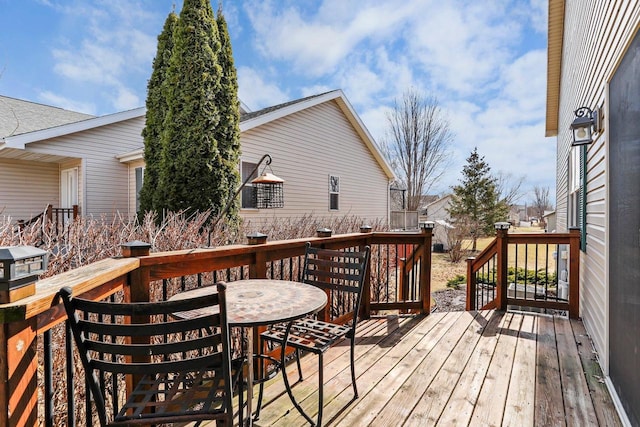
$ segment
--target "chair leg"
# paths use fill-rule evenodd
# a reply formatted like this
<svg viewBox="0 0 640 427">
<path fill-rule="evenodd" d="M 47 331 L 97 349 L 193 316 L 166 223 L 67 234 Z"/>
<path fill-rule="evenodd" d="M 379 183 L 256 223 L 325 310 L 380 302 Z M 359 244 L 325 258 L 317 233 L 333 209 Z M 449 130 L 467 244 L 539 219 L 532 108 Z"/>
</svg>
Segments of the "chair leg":
<svg viewBox="0 0 640 427">
<path fill-rule="evenodd" d="M 355 339 L 351 338 L 350 358 L 351 366 L 351 370 L 352 382 L 354 393 L 354 398 L 357 399 L 358 397 L 358 393 L 356 381 L 355 366 L 355 358 L 354 354 L 355 344 Z"/>
<path fill-rule="evenodd" d="M 290 399 L 294 406 L 298 411 L 312 426 L 315 425 L 313 420 L 306 414 L 300 405 L 295 398 L 292 391 L 289 381 L 286 368 L 285 360 L 287 343 L 289 334 L 292 324 L 292 322 L 290 322 L 287 327 L 282 343 L 281 352 L 281 371 L 282 371 L 285 388 Z"/>
<path fill-rule="evenodd" d="M 260 413 L 262 404 L 264 388 L 264 383 L 262 380 L 259 385 L 259 393 L 255 411 L 254 420 L 255 421 L 259 420 Z"/>
<path fill-rule="evenodd" d="M 323 386 L 324 382 L 323 377 L 323 353 L 318 353 L 319 365 L 318 371 L 319 379 L 319 388 L 318 386 L 319 394 L 318 414 L 317 418 L 316 427 L 321 427 L 322 423 L 323 407 Z"/>
<path fill-rule="evenodd" d="M 239 377 L 237 381 L 238 391 L 238 401 L 239 409 L 238 411 L 239 425 L 242 426 L 244 422 L 243 414 L 244 412 L 244 398 L 243 383 L 244 379 L 242 373 L 242 367 L 241 365 Z"/>
<path fill-rule="evenodd" d="M 298 349 L 296 349 L 296 360 L 299 376 L 298 382 L 299 380 L 299 382 L 303 381 L 303 377 L 301 368 L 300 355 L 300 350 Z"/>
</svg>

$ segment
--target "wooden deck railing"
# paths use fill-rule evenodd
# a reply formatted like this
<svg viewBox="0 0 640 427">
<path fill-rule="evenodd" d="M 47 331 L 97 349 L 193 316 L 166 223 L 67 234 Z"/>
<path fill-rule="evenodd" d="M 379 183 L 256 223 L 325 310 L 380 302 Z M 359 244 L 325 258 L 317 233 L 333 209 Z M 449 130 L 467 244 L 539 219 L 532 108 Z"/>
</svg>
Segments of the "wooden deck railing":
<svg viewBox="0 0 640 427">
<path fill-rule="evenodd" d="M 17 223 L 18 228 L 21 232 L 26 227 L 35 223 L 38 221 L 42 221 L 43 228 L 48 229 L 48 232 L 56 236 L 62 233 L 66 230 L 68 224 L 77 219 L 79 214 L 79 209 L 78 205 L 74 205 L 70 208 L 54 208 L 50 203 L 44 211 L 28 220 L 18 220 Z M 40 232 L 43 233 L 42 229 Z"/>
<path fill-rule="evenodd" d="M 580 233 L 578 229 L 572 229 L 570 233 L 554 233 L 510 234 L 507 229 L 497 230 L 497 237 L 476 257 L 467 259 L 467 310 L 494 309 L 506 310 L 508 306 L 528 307 L 567 311 L 571 318 L 579 318 L 579 281 Z"/>
<path fill-rule="evenodd" d="M 92 415 L 87 416 L 87 408 L 91 407 L 90 397 L 85 393 L 82 372 L 75 373 L 71 341 L 66 326 L 66 316 L 56 293 L 64 286 L 72 287 L 73 294 L 96 300 L 110 300 L 151 301 L 168 298 L 174 293 L 223 280 L 227 281 L 245 278 L 271 278 L 296 280 L 300 270 L 306 242 L 311 241 L 313 245 L 339 249 L 371 245 L 372 253 L 363 300 L 361 316 L 366 318 L 378 310 L 395 310 L 430 313 L 431 230 L 413 233 L 387 233 L 369 232 L 262 243 L 253 245 L 238 245 L 149 254 L 149 244 L 133 242 L 122 247 L 122 257 L 106 259 L 38 282 L 36 294 L 18 301 L 0 306 L 0 426 L 63 425 L 92 425 Z M 412 248 L 414 272 L 402 271 L 399 259 L 408 245 Z M 118 396 L 123 389 L 114 384 L 114 395 Z M 401 283 L 407 292 L 400 292 L 398 288 Z M 332 309 L 330 316 L 339 317 Z M 85 401 L 78 401 L 78 396 L 83 396 Z"/>
</svg>

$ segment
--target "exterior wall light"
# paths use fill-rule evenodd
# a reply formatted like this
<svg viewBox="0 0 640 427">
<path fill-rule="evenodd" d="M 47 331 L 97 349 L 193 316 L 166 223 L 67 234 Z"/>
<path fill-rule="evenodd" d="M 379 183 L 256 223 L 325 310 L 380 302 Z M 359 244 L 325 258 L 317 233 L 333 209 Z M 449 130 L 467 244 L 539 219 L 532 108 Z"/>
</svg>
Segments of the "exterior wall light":
<svg viewBox="0 0 640 427">
<path fill-rule="evenodd" d="M 599 130 L 599 114 L 597 109 L 593 111 L 587 107 L 582 107 L 574 111 L 575 118 L 571 124 L 570 129 L 571 127 L 573 139 L 572 146 L 578 146 L 592 143 L 593 139 L 592 137 L 594 129 L 597 131 Z"/>
</svg>

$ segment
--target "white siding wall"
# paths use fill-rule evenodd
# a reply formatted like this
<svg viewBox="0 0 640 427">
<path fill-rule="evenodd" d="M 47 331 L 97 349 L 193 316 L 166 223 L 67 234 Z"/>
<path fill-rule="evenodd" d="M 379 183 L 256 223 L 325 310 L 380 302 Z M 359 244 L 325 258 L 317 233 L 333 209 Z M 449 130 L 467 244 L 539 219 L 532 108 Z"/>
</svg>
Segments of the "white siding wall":
<svg viewBox="0 0 640 427">
<path fill-rule="evenodd" d="M 386 175 L 335 102 L 331 101 L 304 110 L 242 133 L 241 138 L 242 160 L 255 163 L 265 154 L 270 154 L 273 160 L 271 165 L 274 174 L 284 179 L 285 208 L 270 210 L 241 210 L 242 217 L 257 225 L 265 219 L 275 217 L 299 217 L 310 213 L 317 217 L 353 215 L 369 219 L 387 218 L 388 206 L 388 181 Z M 329 211 L 328 175 L 340 176 L 340 211 Z"/>
<path fill-rule="evenodd" d="M 5 159 L 0 159 L 0 177 L 2 181 L 0 188 L 0 215 L 8 215 L 13 220 L 27 220 L 44 211 L 47 204 L 58 205 L 59 201 L 59 173 L 58 164 Z"/>
<path fill-rule="evenodd" d="M 574 117 L 573 111 L 582 106 L 595 107 L 605 104 L 605 131 L 588 149 L 587 172 L 587 252 L 581 254 L 581 299 L 580 310 L 586 327 L 594 342 L 604 369 L 608 372 L 608 307 L 607 214 L 608 210 L 607 197 L 607 120 L 606 101 L 607 85 L 638 27 L 640 12 L 640 2 L 620 0 L 596 1 L 568 0 L 566 4 L 560 99 L 557 159 L 557 229 L 564 232 L 567 228 L 567 218 L 568 158 L 570 150 L 571 137 L 569 126 Z"/>
<path fill-rule="evenodd" d="M 138 149 L 142 146 L 141 132 L 144 125 L 144 116 L 109 125 L 41 142 L 35 142 L 28 145 L 28 150 L 40 153 L 47 153 L 78 158 L 82 159 L 79 174 L 80 187 L 79 198 L 83 215 L 90 215 L 99 216 L 105 213 L 109 215 L 118 211 L 124 214 L 129 212 L 129 187 L 128 165 L 119 162 L 116 156 L 120 154 Z"/>
</svg>

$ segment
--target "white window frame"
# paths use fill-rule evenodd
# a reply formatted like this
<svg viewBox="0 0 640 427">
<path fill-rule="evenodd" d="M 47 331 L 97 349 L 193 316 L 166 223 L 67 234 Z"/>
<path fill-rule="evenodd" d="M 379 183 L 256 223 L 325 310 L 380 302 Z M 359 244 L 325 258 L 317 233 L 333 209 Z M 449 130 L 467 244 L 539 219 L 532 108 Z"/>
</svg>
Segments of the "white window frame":
<svg viewBox="0 0 640 427">
<path fill-rule="evenodd" d="M 569 154 L 568 165 L 569 173 L 568 178 L 567 227 L 575 227 L 579 226 L 579 203 L 580 181 L 581 180 L 580 173 L 580 149 L 571 149 Z"/>
<path fill-rule="evenodd" d="M 330 211 L 340 211 L 340 185 L 341 187 L 340 177 L 336 175 L 328 175 L 328 205 Z M 332 200 L 335 196 L 337 206 L 333 208 Z"/>
</svg>

